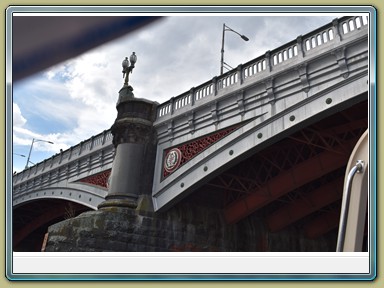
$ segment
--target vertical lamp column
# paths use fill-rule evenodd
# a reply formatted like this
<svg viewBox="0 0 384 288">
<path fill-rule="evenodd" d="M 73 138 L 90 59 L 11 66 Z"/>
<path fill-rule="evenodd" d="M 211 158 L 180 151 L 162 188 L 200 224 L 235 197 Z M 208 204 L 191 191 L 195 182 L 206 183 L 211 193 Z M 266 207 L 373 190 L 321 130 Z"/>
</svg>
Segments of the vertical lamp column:
<svg viewBox="0 0 384 288">
<path fill-rule="evenodd" d="M 118 113 L 117 117 L 111 128 L 113 136 L 113 141 L 116 151 L 111 174 L 108 194 L 105 201 L 98 206 L 99 209 L 110 207 L 124 207 L 134 209 L 137 207 L 137 200 L 139 195 L 151 193 L 145 190 L 147 186 L 143 181 L 143 173 L 146 173 L 145 160 L 148 155 L 146 155 L 147 146 L 152 143 L 153 135 L 153 123 L 156 117 L 157 103 L 143 99 L 134 97 L 133 88 L 128 83 L 129 75 L 132 71 L 138 57 L 133 53 L 128 61 L 127 57 L 123 62 L 123 78 L 125 74 L 124 85 L 119 92 L 119 98 L 116 106 Z M 131 64 L 129 67 L 129 60 Z"/>
<path fill-rule="evenodd" d="M 228 31 L 234 32 L 234 33 L 238 35 L 245 41 L 249 41 L 249 38 L 244 35 L 241 34 L 234 30 L 229 27 L 224 23 L 223 26 L 222 35 L 221 52 L 220 71 L 220 75 L 224 74 L 223 73 L 224 67 L 228 69 L 225 65 L 233 69 L 233 68 L 226 63 L 225 61 L 224 63 L 224 46 L 225 32 Z"/>
</svg>

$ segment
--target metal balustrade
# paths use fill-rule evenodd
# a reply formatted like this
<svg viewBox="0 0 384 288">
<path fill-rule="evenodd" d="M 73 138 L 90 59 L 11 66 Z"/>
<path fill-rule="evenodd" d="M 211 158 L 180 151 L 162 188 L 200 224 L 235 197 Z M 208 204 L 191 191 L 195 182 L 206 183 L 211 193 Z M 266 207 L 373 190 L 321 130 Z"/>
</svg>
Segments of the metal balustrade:
<svg viewBox="0 0 384 288">
<path fill-rule="evenodd" d="M 13 192 L 14 196 L 18 195 L 23 192 L 45 187 L 51 185 L 53 180 L 55 183 L 69 178 L 74 177 L 84 170 L 89 169 L 93 166 L 102 166 L 105 159 L 110 165 L 113 160 L 113 150 L 114 150 L 112 142 L 113 137 L 110 130 L 106 130 L 99 134 L 94 136 L 89 139 L 82 142 L 43 161 L 32 166 L 13 176 Z M 108 154 L 104 152 L 108 150 Z"/>
<path fill-rule="evenodd" d="M 243 70 L 244 76 L 243 74 L 244 78 L 247 78 L 263 71 L 266 70 L 266 60 L 262 58 L 259 61 L 255 61 L 257 62 L 245 66 Z"/>
<path fill-rule="evenodd" d="M 322 31 L 312 36 L 311 36 L 304 41 L 305 45 L 305 50 L 308 51 L 319 46 L 328 42 L 334 40 L 334 32 L 333 28 L 329 28 L 324 31 Z"/>
<path fill-rule="evenodd" d="M 318 47 L 322 47 L 327 44 L 332 43 L 337 39 L 343 40 L 342 36 L 348 33 L 353 33 L 359 30 L 368 24 L 368 17 L 355 16 L 351 17 L 343 17 L 335 20 L 330 23 L 292 41 L 272 51 L 268 51 L 263 55 L 254 59 L 247 63 L 236 68 L 200 85 L 198 89 L 193 89 L 176 97 L 158 106 L 158 110 L 157 117 L 160 118 L 173 113 L 178 110 L 187 106 L 199 105 L 197 100 L 208 97 L 215 97 L 219 91 L 223 91 L 227 88 L 235 85 L 242 84 L 244 79 L 260 74 L 265 71 L 271 72 L 275 69 L 279 69 L 279 65 L 297 57 L 306 57 L 306 52 L 310 52 Z"/>
<path fill-rule="evenodd" d="M 347 20 L 342 22 L 341 25 L 343 33 L 344 34 L 346 34 L 355 30 L 359 29 L 363 26 L 368 24 L 368 20 L 367 17 L 357 16 L 355 17 L 353 17 Z"/>
<path fill-rule="evenodd" d="M 273 66 L 274 66 L 285 61 L 294 57 L 298 55 L 298 46 L 295 42 L 295 44 L 289 45 L 288 47 L 284 48 L 280 51 L 276 52 L 277 53 L 272 54 L 272 60 Z"/>
</svg>

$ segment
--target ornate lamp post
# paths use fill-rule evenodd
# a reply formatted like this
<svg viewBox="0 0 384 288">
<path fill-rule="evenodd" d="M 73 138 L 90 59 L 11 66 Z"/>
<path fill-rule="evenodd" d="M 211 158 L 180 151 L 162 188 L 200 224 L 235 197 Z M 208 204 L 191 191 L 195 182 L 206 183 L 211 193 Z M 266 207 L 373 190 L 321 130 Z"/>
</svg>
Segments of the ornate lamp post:
<svg viewBox="0 0 384 288">
<path fill-rule="evenodd" d="M 115 147 L 115 155 L 109 181 L 108 194 L 105 201 L 99 204 L 98 209 L 109 209 L 112 207 L 121 207 L 125 208 L 136 209 L 139 202 L 139 198 L 145 195 L 150 195 L 152 186 L 150 180 L 146 179 L 146 169 L 152 165 L 155 158 L 151 153 L 149 148 L 153 143 L 153 123 L 156 117 L 157 103 L 141 98 L 134 98 L 133 89 L 129 84 L 129 75 L 135 66 L 137 59 L 135 52 L 128 58 L 127 56 L 122 62 L 124 85 L 119 92 L 119 98 L 116 105 L 117 112 L 117 116 L 114 123 L 111 128 L 111 132 L 113 136 L 113 144 Z"/>
<path fill-rule="evenodd" d="M 132 71 L 135 66 L 136 60 L 137 62 L 137 57 L 135 53 L 136 52 L 133 52 L 128 61 L 128 57 L 125 57 L 125 58 L 122 63 L 123 70 L 122 71 L 123 75 L 123 79 L 125 75 L 125 77 L 124 86 L 128 86 L 129 76 L 130 73 L 132 73 Z M 130 61 L 131 65 L 129 67 L 129 63 Z"/>
<path fill-rule="evenodd" d="M 50 144 L 54 144 L 53 142 L 45 140 L 37 139 L 33 138 L 32 143 L 30 148 L 29 153 L 26 164 L 25 169 L 29 168 L 28 167 L 28 164 L 33 162 L 30 161 L 31 151 L 32 153 L 33 144 L 36 142 L 45 142 Z"/>
<path fill-rule="evenodd" d="M 135 52 L 133 52 L 128 61 L 128 57 L 126 57 L 122 62 L 122 71 L 124 80 L 124 84 L 122 88 L 120 89 L 119 93 L 119 97 L 116 105 L 119 106 L 119 104 L 123 102 L 128 100 L 132 100 L 134 98 L 133 89 L 128 83 L 129 81 L 129 74 L 133 72 L 132 71 L 135 66 L 137 59 Z"/>
<path fill-rule="evenodd" d="M 249 41 L 249 38 L 244 35 L 241 34 L 236 31 L 225 25 L 225 22 L 223 25 L 222 39 L 221 56 L 221 62 L 220 71 L 220 75 L 223 74 L 224 63 L 225 64 L 229 66 L 228 64 L 224 62 L 224 43 L 225 33 L 226 31 L 230 31 L 235 33 L 241 37 L 244 41 Z"/>
</svg>

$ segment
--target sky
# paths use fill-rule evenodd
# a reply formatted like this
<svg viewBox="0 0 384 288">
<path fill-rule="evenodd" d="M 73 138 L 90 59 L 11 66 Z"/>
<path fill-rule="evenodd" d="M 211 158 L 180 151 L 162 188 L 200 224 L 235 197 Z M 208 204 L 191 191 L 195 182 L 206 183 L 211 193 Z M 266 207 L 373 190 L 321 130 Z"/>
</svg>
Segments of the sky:
<svg viewBox="0 0 384 288">
<path fill-rule="evenodd" d="M 330 22 L 341 15 L 333 14 L 316 14 L 261 16 L 257 13 L 243 16 L 228 14 L 216 15 L 196 15 L 163 17 L 162 19 L 133 32 L 45 70 L 13 83 L 13 171 L 22 171 L 25 167 L 33 138 L 43 140 L 34 143 L 30 158 L 30 166 L 83 141 L 111 127 L 117 115 L 116 106 L 118 92 L 123 85 L 122 60 L 135 52 L 137 56 L 137 63 L 128 81 L 134 89 L 135 97 L 144 98 L 162 103 L 191 89 L 219 75 L 223 25 L 224 23 L 232 29 L 251 39 L 246 42 L 230 30 L 225 32 L 224 51 L 224 61 L 234 68 L 284 44 L 292 40 Z M 50 144 L 44 141 L 50 141 L 55 144 Z"/>
</svg>

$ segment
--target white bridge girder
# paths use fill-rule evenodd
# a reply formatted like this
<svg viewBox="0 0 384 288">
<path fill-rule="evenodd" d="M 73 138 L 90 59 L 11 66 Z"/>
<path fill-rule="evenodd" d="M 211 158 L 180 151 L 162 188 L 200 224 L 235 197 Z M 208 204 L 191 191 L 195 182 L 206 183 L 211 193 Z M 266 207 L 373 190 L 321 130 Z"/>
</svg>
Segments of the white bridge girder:
<svg viewBox="0 0 384 288">
<path fill-rule="evenodd" d="M 13 199 L 13 205 L 14 209 L 19 206 L 27 204 L 31 201 L 36 201 L 44 199 L 57 199 L 69 201 L 77 203 L 90 208 L 97 211 L 97 206 L 103 201 L 104 201 L 107 194 L 107 190 L 98 188 L 90 185 L 84 184 L 69 183 L 66 187 L 51 187 L 43 188 L 27 192 L 20 196 Z"/>
</svg>

